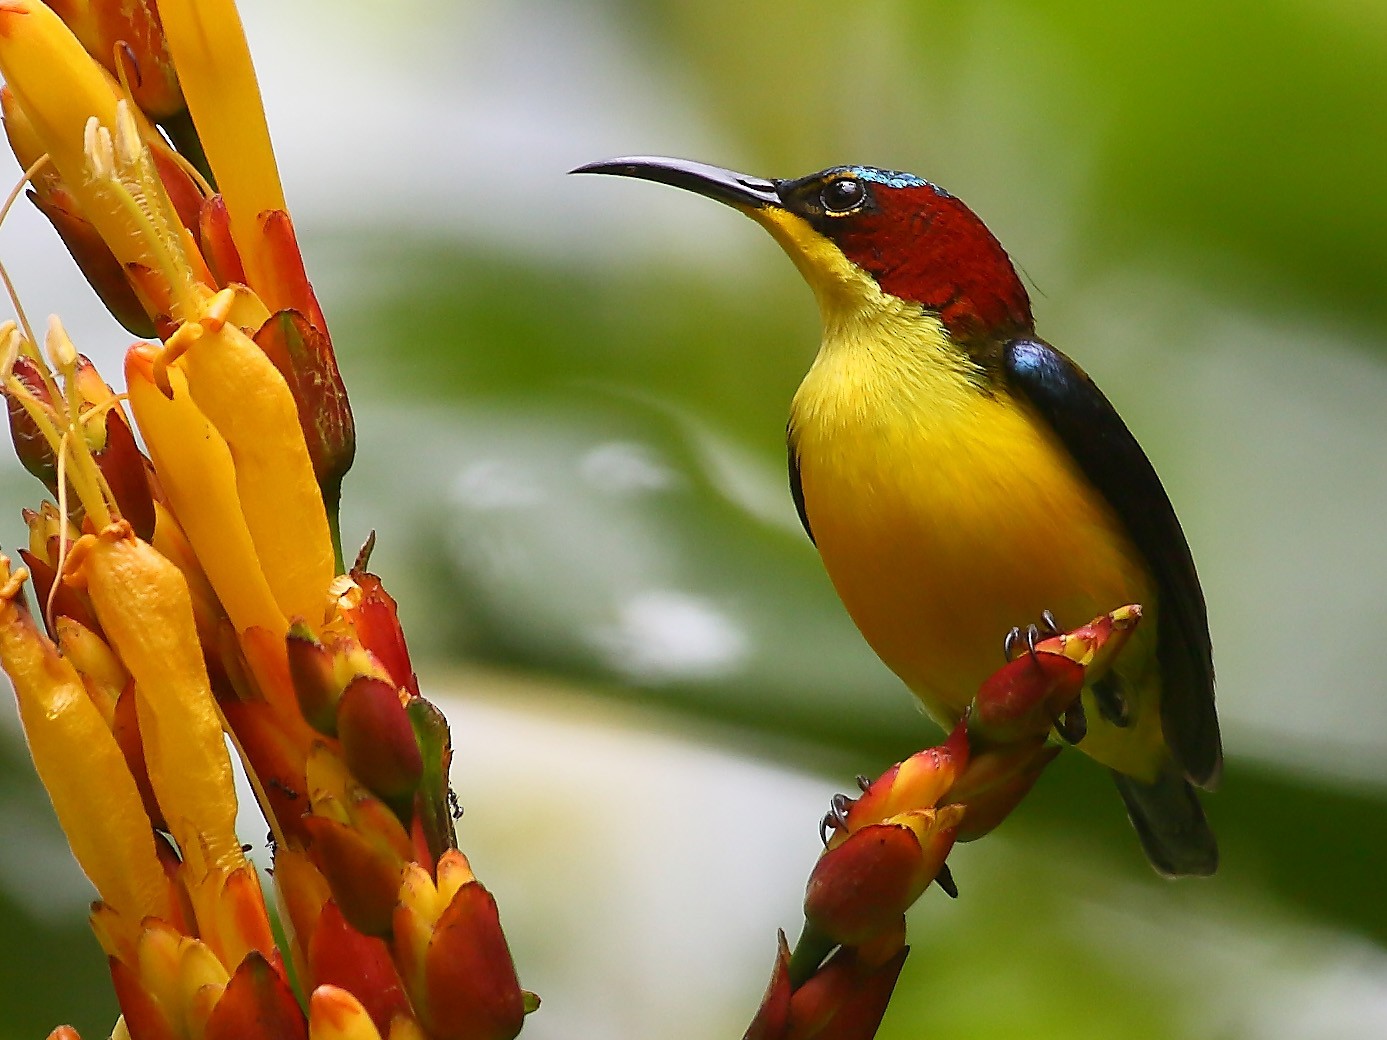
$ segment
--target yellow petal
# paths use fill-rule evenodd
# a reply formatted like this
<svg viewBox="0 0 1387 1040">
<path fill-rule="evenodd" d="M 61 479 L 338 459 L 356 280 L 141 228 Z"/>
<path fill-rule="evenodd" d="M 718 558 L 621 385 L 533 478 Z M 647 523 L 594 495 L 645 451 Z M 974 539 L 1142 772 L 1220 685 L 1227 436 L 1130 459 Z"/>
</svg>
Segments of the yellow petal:
<svg viewBox="0 0 1387 1040">
<path fill-rule="evenodd" d="M 263 572 L 285 618 L 304 618 L 315 631 L 324 621 L 329 587 L 335 576 L 334 552 L 326 512 L 299 421 L 297 407 L 286 381 L 265 354 L 233 323 L 207 321 L 193 343 L 174 364 L 186 374 L 189 395 L 224 439 L 232 455 L 241 508 Z"/>
<path fill-rule="evenodd" d="M 138 344 L 127 353 L 126 372 L 130 403 L 163 488 L 211 584 L 238 633 L 256 625 L 281 638 L 289 627 L 265 578 L 241 508 L 233 459 L 224 439 L 190 397 L 184 375 L 176 368 L 166 369 L 172 395 L 167 398 L 154 381 L 153 364 L 157 348 Z"/>
<path fill-rule="evenodd" d="M 232 232 L 251 285 L 274 312 L 284 305 L 276 298 L 261 245 L 260 217 L 264 212 L 286 208 L 254 69 L 234 0 L 160 0 L 159 10 L 168 44 L 187 104 L 218 186 L 228 208 Z"/>
<path fill-rule="evenodd" d="M 82 542 L 85 552 L 78 558 L 92 604 L 105 633 L 136 681 L 137 713 L 151 786 L 194 879 L 201 872 L 227 872 L 246 863 L 235 830 L 236 798 L 230 761 L 224 742 L 220 713 L 213 699 L 196 630 L 187 585 L 178 569 L 149 545 L 136 538 L 123 520 Z"/>
<path fill-rule="evenodd" d="M 17 601 L 21 582 L 10 574 L 8 560 L 0 556 L 0 660 L 13 685 L 34 765 L 46 788 L 75 857 L 105 903 L 126 919 L 138 920 L 147 915 L 169 917 L 169 886 L 157 855 L 151 831 L 136 784 L 109 728 L 85 691 L 77 673 L 36 628 L 32 618 Z"/>
<path fill-rule="evenodd" d="M 440 858 L 436 867 L 438 896 L 441 909 L 449 904 L 460 888 L 464 885 L 476 880 L 475 876 L 465 855 L 459 849 L 448 849 Z"/>
</svg>

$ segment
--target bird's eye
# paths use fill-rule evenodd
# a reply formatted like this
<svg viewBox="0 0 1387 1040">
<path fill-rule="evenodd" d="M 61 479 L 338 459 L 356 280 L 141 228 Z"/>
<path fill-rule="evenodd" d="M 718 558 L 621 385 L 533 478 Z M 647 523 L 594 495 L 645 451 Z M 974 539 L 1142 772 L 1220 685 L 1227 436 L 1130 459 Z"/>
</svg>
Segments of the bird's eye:
<svg viewBox="0 0 1387 1040">
<path fill-rule="evenodd" d="M 860 180 L 850 177 L 845 177 L 831 182 L 822 189 L 820 200 L 825 211 L 829 213 L 847 213 L 862 203 L 866 195 L 866 188 Z"/>
</svg>

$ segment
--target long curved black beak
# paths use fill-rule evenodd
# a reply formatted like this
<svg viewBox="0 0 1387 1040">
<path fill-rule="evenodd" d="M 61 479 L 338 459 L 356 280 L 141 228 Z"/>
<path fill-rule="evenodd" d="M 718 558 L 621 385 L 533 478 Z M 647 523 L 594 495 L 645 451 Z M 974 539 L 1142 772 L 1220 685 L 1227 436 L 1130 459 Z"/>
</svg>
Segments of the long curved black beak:
<svg viewBox="0 0 1387 1040">
<path fill-rule="evenodd" d="M 783 207 L 775 182 L 695 161 L 664 157 L 632 156 L 591 163 L 576 168 L 570 173 L 596 173 L 644 179 L 677 187 L 741 208 Z"/>
</svg>

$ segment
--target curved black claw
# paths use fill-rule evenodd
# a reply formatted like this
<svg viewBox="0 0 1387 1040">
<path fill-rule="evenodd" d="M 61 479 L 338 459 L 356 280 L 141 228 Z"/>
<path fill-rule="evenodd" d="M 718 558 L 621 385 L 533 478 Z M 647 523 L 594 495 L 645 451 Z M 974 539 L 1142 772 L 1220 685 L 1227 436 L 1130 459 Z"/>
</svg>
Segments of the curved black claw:
<svg viewBox="0 0 1387 1040">
<path fill-rule="evenodd" d="M 1122 689 L 1122 683 L 1116 674 L 1109 673 L 1092 685 L 1095 702 L 1101 716 L 1112 725 L 1123 728 L 1130 726 L 1132 721 L 1130 705 Z"/>
<path fill-rule="evenodd" d="M 861 791 L 865 793 L 871 786 L 873 782 L 872 780 L 864 775 L 860 774 L 854 778 Z"/>
<path fill-rule="evenodd" d="M 1030 654 L 1035 655 L 1037 642 L 1058 635 L 1063 631 L 1052 612 L 1048 609 L 1041 611 L 1040 622 L 1029 624 L 1025 628 L 1014 626 L 1005 634 L 1003 647 L 1005 660 L 1010 663 L 1015 657 L 1018 643 L 1023 639 Z"/>
<path fill-rule="evenodd" d="M 1008 663 L 1014 659 L 1014 652 L 1017 644 L 1021 638 L 1022 634 L 1022 630 L 1017 626 L 1013 626 L 1007 633 L 1004 639 L 1003 649 L 1005 659 Z"/>
<path fill-rule="evenodd" d="M 947 863 L 941 865 L 938 873 L 935 878 L 935 882 L 951 899 L 958 899 L 959 891 L 957 885 L 947 864 Z"/>
<path fill-rule="evenodd" d="M 1055 728 L 1061 738 L 1067 743 L 1072 745 L 1077 744 L 1087 735 L 1087 721 L 1085 711 L 1081 700 L 1076 700 L 1073 704 L 1055 723 Z"/>
<path fill-rule="evenodd" d="M 846 815 L 856 801 L 843 793 L 833 795 L 830 805 L 830 809 L 820 821 L 820 835 L 822 843 L 827 845 L 830 831 L 835 833 L 846 829 Z"/>
</svg>

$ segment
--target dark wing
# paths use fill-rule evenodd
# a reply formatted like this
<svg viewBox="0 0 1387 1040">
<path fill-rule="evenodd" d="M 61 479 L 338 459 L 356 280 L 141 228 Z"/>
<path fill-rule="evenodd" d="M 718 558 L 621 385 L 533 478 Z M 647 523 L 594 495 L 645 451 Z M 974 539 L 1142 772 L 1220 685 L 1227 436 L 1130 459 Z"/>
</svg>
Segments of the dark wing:
<svg viewBox="0 0 1387 1040">
<path fill-rule="evenodd" d="M 797 449 L 792 433 L 787 430 L 788 468 L 790 491 L 800 520 L 812 544 L 814 537 L 807 515 L 804 500 Z"/>
<path fill-rule="evenodd" d="M 1011 341 L 1003 350 L 1002 362 L 1007 387 L 1030 403 L 1052 428 L 1085 475 L 1113 508 L 1154 575 L 1160 599 L 1157 655 L 1163 678 L 1161 717 L 1165 740 L 1189 780 L 1208 789 L 1216 785 L 1221 771 L 1222 751 L 1214 700 L 1212 653 L 1205 603 L 1189 548 L 1172 506 L 1151 463 L 1112 405 L 1088 376 L 1061 352 L 1037 338 Z"/>
</svg>

